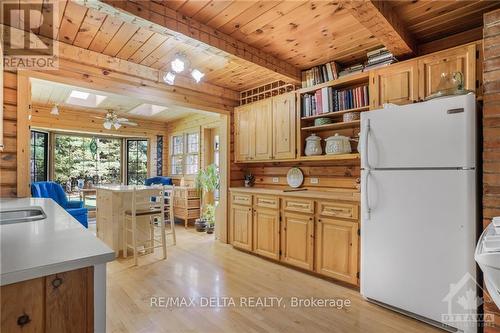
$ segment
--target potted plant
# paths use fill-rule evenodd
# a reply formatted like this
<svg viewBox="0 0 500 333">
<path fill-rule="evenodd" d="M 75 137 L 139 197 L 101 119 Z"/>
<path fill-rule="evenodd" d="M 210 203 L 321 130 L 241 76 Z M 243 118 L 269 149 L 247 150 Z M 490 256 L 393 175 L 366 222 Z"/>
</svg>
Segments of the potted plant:
<svg viewBox="0 0 500 333">
<path fill-rule="evenodd" d="M 244 183 L 245 187 L 252 187 L 254 185 L 255 179 L 254 174 L 253 176 L 250 172 L 246 172 L 244 176 Z"/>
<path fill-rule="evenodd" d="M 202 217 L 195 222 L 195 226 L 196 230 L 201 232 L 206 231 L 209 233 L 213 233 L 215 221 L 215 206 L 211 204 L 204 204 L 204 196 L 208 193 L 212 193 L 219 188 L 219 172 L 215 164 L 211 164 L 205 169 L 200 169 L 196 177 L 195 181 L 195 185 L 197 189 L 201 192 L 200 197 L 202 205 Z"/>
</svg>

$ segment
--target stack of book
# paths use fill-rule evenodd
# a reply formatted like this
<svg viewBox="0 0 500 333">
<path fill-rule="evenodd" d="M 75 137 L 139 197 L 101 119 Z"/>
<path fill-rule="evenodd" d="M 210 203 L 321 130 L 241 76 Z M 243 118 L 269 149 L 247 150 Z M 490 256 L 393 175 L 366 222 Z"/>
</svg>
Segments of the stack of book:
<svg viewBox="0 0 500 333">
<path fill-rule="evenodd" d="M 364 71 L 368 71 L 368 70 L 388 65 L 398 61 L 397 60 L 393 55 L 392 53 L 388 51 L 385 47 L 378 49 L 367 53 L 367 56 L 368 60 L 365 67 Z"/>
<path fill-rule="evenodd" d="M 369 105 L 368 85 L 358 87 L 340 90 L 333 89 L 333 87 L 327 87 L 316 90 L 314 94 L 302 94 L 302 105 L 301 116 L 306 117 L 318 115 L 331 112 L 348 110 L 349 109 L 364 107 Z"/>
<path fill-rule="evenodd" d="M 323 65 L 316 66 L 308 70 L 302 72 L 302 88 L 310 87 L 315 85 L 337 79 L 338 77 L 338 73 L 339 67 L 335 62 L 331 62 Z"/>
<path fill-rule="evenodd" d="M 361 64 L 358 64 L 351 66 L 344 69 L 339 73 L 339 77 L 343 77 L 348 75 L 353 74 L 361 73 L 363 70 L 364 66 Z"/>
</svg>

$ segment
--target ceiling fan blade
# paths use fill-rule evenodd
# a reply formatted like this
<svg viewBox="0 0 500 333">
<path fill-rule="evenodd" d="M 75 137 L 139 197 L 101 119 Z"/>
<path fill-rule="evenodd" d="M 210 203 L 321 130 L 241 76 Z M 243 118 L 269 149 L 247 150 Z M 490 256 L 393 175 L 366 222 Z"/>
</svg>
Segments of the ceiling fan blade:
<svg viewBox="0 0 500 333">
<path fill-rule="evenodd" d="M 118 123 L 125 125 L 133 126 L 137 126 L 138 124 L 134 122 L 125 121 L 121 121 Z"/>
<path fill-rule="evenodd" d="M 91 116 L 92 118 L 101 119 L 106 119 L 106 117 L 95 116 Z"/>
<path fill-rule="evenodd" d="M 122 122 L 126 122 L 129 120 L 126 118 L 117 118 L 117 121 Z"/>
</svg>

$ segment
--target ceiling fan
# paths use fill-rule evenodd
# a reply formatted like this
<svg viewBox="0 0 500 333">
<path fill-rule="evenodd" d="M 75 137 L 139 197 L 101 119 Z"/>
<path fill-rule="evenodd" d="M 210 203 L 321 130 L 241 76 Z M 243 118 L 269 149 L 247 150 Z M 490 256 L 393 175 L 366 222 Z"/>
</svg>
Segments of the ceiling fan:
<svg viewBox="0 0 500 333">
<path fill-rule="evenodd" d="M 113 110 L 108 110 L 106 115 L 104 116 L 106 117 L 94 116 L 94 118 L 95 118 L 104 120 L 103 125 L 104 128 L 109 130 L 113 127 L 117 130 L 123 125 L 135 126 L 139 125 L 137 123 L 129 121 L 127 118 L 119 117 L 118 116 Z"/>
</svg>

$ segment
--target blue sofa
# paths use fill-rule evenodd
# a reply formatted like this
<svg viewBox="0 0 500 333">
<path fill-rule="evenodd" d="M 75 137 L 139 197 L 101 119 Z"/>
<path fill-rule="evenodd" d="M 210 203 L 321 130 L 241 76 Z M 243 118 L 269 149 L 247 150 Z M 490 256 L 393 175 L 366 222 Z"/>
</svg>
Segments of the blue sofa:
<svg viewBox="0 0 500 333">
<path fill-rule="evenodd" d="M 83 206 L 84 205 L 83 201 L 69 201 L 67 198 L 62 186 L 57 183 L 48 181 L 46 182 L 35 182 L 31 184 L 31 188 L 32 196 L 36 198 L 48 198 L 52 199 L 57 203 L 82 224 L 86 228 L 88 228 L 88 209 Z"/>
<path fill-rule="evenodd" d="M 145 185 L 147 186 L 156 185 L 173 185 L 173 182 L 171 177 L 159 176 L 154 176 L 156 177 L 151 177 L 146 179 L 145 181 Z"/>
</svg>

